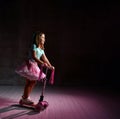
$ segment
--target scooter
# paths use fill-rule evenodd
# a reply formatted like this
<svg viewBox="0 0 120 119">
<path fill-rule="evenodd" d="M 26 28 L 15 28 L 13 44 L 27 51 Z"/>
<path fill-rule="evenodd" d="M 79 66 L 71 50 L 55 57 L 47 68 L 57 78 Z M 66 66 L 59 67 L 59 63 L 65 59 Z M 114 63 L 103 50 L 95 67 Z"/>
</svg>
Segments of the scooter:
<svg viewBox="0 0 120 119">
<path fill-rule="evenodd" d="M 46 79 L 47 75 L 48 69 L 47 67 L 45 72 L 46 76 L 43 80 L 43 85 L 40 98 L 37 104 L 29 104 L 31 105 L 23 104 L 21 99 L 19 102 L 19 103 L 21 106 L 34 109 L 37 113 L 38 112 L 42 111 L 47 108 L 49 104 L 48 103 L 48 102 L 43 100 L 44 98 L 44 93 L 46 85 L 47 77 Z"/>
</svg>

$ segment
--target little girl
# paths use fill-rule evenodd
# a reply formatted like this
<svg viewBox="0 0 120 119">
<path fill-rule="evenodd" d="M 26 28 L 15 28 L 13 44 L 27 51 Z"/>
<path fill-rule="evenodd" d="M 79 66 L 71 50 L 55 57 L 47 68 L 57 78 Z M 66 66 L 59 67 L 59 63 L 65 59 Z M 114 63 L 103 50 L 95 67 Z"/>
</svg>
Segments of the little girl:
<svg viewBox="0 0 120 119">
<path fill-rule="evenodd" d="M 30 66 L 31 73 L 29 74 L 36 74 L 39 78 L 40 71 L 40 67 L 39 69 L 38 65 L 42 66 L 41 65 L 49 68 L 53 70 L 54 70 L 54 68 L 49 61 L 45 54 L 44 49 L 45 38 L 45 34 L 43 33 L 38 32 L 37 34 L 36 32 L 36 35 L 34 39 L 34 41 L 32 45 L 32 48 L 30 52 L 29 58 L 26 62 L 27 66 L 28 64 L 28 70 Z M 21 100 L 23 104 L 31 104 L 35 103 L 29 98 L 29 96 L 36 83 L 36 80 L 33 80 L 31 79 L 35 77 L 32 76 L 30 77 L 26 75 L 21 74 L 25 77 L 26 77 L 26 83 L 22 97 L 20 100 L 20 102 Z M 45 78 L 45 75 L 42 71 L 42 75 L 41 77 L 42 79 Z M 17 72 L 16 70 L 16 72 L 20 74 L 20 71 Z"/>
</svg>

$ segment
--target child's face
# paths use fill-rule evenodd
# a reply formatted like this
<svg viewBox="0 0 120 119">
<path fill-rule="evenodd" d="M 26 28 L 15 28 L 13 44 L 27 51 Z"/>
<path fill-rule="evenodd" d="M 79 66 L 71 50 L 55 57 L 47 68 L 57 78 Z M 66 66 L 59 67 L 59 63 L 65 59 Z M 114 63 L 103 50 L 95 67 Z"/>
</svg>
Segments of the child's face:
<svg viewBox="0 0 120 119">
<path fill-rule="evenodd" d="M 40 43 L 43 44 L 45 43 L 45 34 L 42 34 L 40 37 Z"/>
</svg>

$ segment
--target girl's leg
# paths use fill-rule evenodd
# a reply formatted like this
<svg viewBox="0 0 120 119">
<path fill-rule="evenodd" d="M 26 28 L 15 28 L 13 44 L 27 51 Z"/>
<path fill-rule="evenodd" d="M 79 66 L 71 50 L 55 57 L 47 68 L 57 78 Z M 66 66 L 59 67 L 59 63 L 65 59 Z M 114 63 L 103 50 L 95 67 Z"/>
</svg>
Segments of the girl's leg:
<svg viewBox="0 0 120 119">
<path fill-rule="evenodd" d="M 30 81 L 30 86 L 31 84 L 30 88 L 31 86 L 29 94 L 31 93 L 36 83 L 36 81 Z"/>
<path fill-rule="evenodd" d="M 27 99 L 29 96 L 36 83 L 36 81 L 31 81 L 28 79 L 26 79 L 26 84 L 24 90 L 23 96 L 21 96 L 25 99 Z"/>
</svg>

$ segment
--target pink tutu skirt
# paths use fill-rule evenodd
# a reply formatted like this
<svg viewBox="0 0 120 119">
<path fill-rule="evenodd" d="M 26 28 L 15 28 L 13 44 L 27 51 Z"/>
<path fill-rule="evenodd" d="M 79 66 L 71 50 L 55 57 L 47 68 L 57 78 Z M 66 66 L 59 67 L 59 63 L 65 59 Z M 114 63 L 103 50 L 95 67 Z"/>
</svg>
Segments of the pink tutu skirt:
<svg viewBox="0 0 120 119">
<path fill-rule="evenodd" d="M 41 72 L 40 68 L 39 68 L 37 63 L 34 61 L 29 60 L 27 61 L 26 61 L 19 67 L 14 71 L 21 76 L 22 76 L 30 80 L 39 80 L 39 81 L 47 76 L 42 72 Z"/>
</svg>

